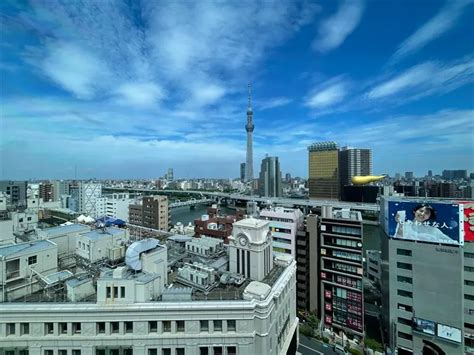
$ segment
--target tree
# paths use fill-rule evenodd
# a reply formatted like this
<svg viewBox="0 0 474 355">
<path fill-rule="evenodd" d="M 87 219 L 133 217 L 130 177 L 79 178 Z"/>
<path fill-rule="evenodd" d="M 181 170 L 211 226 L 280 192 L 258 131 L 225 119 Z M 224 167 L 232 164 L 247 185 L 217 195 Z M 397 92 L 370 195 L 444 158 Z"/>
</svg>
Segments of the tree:
<svg viewBox="0 0 474 355">
<path fill-rule="evenodd" d="M 314 333 L 313 328 L 312 328 L 307 324 L 302 324 L 300 327 L 300 333 L 308 337 L 312 337 Z"/>
<path fill-rule="evenodd" d="M 382 344 L 375 340 L 370 338 L 366 338 L 364 342 L 365 346 L 373 350 L 382 352 L 383 351 L 383 347 Z"/>
</svg>

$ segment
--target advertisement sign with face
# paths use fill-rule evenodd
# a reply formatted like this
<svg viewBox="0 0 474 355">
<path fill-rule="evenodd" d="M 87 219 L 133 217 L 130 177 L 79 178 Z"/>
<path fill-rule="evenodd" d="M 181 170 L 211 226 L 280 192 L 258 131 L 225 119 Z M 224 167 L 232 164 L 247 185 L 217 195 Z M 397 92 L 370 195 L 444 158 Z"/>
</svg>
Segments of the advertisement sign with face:
<svg viewBox="0 0 474 355">
<path fill-rule="evenodd" d="M 464 215 L 464 241 L 469 242 L 474 242 L 474 202 L 472 201 L 459 201 L 458 203 L 463 205 Z"/>
<path fill-rule="evenodd" d="M 386 226 L 388 235 L 393 238 L 445 244 L 456 245 L 463 245 L 464 242 L 463 205 L 455 203 L 444 203 L 433 201 L 388 201 L 387 222 Z"/>
<path fill-rule="evenodd" d="M 436 325 L 433 321 L 417 318 L 414 317 L 413 320 L 412 329 L 415 331 L 421 332 L 426 334 L 435 335 Z"/>
</svg>

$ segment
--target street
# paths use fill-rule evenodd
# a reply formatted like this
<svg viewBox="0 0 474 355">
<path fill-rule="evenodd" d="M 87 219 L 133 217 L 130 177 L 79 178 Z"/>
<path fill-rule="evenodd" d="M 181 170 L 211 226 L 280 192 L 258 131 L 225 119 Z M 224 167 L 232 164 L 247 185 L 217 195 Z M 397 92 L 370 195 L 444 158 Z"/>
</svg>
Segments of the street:
<svg viewBox="0 0 474 355">
<path fill-rule="evenodd" d="M 304 355 L 338 355 L 333 351 L 331 346 L 307 337 L 300 333 L 300 339 L 298 348 L 298 352 Z"/>
</svg>

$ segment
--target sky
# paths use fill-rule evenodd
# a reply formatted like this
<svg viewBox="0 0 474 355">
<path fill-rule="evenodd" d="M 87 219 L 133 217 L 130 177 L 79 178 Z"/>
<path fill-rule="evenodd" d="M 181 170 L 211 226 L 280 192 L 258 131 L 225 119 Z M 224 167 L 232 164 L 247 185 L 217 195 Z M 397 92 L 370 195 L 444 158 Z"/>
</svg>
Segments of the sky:
<svg viewBox="0 0 474 355">
<path fill-rule="evenodd" d="M 308 169 L 308 145 L 314 142 L 335 141 L 341 146 L 373 149 L 373 174 L 391 174 L 413 171 L 417 176 L 426 176 L 428 169 L 439 175 L 443 169 L 465 169 L 474 173 L 474 2 L 425 0 L 393 1 L 210 1 L 55 1 L 19 1 L 2 0 L 0 6 L 0 179 L 63 179 L 154 178 L 164 175 L 170 166 L 176 178 L 233 178 L 239 176 L 239 166 L 246 156 L 246 135 L 247 85 L 251 82 L 254 119 L 254 175 L 258 175 L 261 160 L 266 154 L 279 157 L 282 172 L 306 178 Z"/>
</svg>

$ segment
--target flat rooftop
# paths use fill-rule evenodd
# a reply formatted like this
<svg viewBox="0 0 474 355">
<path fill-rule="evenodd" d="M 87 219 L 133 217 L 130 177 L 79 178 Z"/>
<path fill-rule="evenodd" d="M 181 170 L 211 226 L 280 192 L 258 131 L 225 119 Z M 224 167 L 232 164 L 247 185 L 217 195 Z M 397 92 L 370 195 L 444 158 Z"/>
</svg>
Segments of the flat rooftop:
<svg viewBox="0 0 474 355">
<path fill-rule="evenodd" d="M 0 256 L 7 257 L 11 257 L 16 255 L 20 255 L 32 253 L 56 247 L 56 244 L 48 240 L 38 240 L 40 241 L 35 241 L 18 244 L 8 245 L 0 247 Z"/>
</svg>

